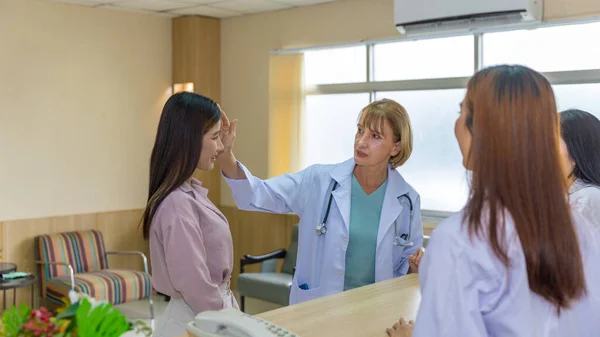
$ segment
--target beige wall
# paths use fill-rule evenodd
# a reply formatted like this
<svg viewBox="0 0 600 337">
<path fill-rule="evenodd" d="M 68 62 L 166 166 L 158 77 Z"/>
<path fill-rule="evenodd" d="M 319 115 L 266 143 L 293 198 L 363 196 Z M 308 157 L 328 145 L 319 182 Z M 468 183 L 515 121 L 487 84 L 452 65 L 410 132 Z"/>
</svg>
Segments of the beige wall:
<svg viewBox="0 0 600 337">
<path fill-rule="evenodd" d="M 399 37 L 393 22 L 393 0 L 346 0 L 321 5 L 233 18 L 222 21 L 221 36 L 222 105 L 229 115 L 239 119 L 236 146 L 236 155 L 255 175 L 264 178 L 268 175 L 268 157 L 269 141 L 268 137 L 269 109 L 269 51 L 280 48 L 291 48 L 357 42 L 365 40 Z M 554 20 L 567 18 L 600 15 L 600 0 L 545 0 L 545 12 L 548 19 Z M 234 205 L 229 188 L 223 183 L 221 187 L 221 204 L 226 205 Z"/>
<path fill-rule="evenodd" d="M 1 0 L 0 5 L 0 157 L 0 220 L 24 219 L 141 208 L 145 202 L 148 175 L 147 168 L 157 120 L 171 84 L 171 18 L 31 0 Z"/>
<path fill-rule="evenodd" d="M 596 0 L 545 0 L 544 13 L 544 17 L 547 21 L 567 19 L 577 18 L 600 17 L 600 1 Z"/>
</svg>

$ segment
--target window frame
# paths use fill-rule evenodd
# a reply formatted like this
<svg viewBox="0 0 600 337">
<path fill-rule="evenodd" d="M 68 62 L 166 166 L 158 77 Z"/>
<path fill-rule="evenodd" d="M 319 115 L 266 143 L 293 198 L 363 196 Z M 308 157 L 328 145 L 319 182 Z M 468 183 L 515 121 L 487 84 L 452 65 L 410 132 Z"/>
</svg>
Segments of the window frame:
<svg viewBox="0 0 600 337">
<path fill-rule="evenodd" d="M 365 42 L 367 54 L 365 68 L 367 81 L 358 83 L 348 83 L 313 85 L 305 87 L 304 96 L 353 93 L 369 93 L 369 101 L 373 102 L 376 92 L 385 91 L 439 90 L 446 89 L 464 89 L 470 77 L 437 78 L 388 81 L 374 81 L 374 49 L 375 44 L 404 41 L 402 39 L 394 40 Z M 600 69 L 585 70 L 542 72 L 552 85 L 577 84 L 600 84 Z M 474 41 L 474 54 L 473 74 L 483 68 L 483 46 L 485 33 L 472 34 Z M 423 223 L 436 223 L 453 213 L 436 210 L 422 209 Z M 589 23 L 589 21 L 577 21 L 568 23 L 565 25 L 582 24 Z M 533 28 L 545 28 L 553 25 L 541 25 Z M 521 30 L 519 28 L 507 30 Z M 327 49 L 325 46 L 318 49 Z"/>
</svg>

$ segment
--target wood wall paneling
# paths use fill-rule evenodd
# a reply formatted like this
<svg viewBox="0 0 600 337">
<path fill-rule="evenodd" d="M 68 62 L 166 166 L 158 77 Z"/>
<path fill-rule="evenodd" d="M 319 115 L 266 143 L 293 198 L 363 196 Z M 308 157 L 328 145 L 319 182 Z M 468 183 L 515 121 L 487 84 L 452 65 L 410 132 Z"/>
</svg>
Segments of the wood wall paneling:
<svg viewBox="0 0 600 337">
<path fill-rule="evenodd" d="M 172 49 L 173 83 L 181 83 L 194 82 L 194 92 L 201 94 L 219 102 L 220 98 L 221 75 L 220 70 L 220 20 L 218 19 L 196 16 L 186 16 L 173 19 L 172 34 Z M 209 199 L 218 207 L 221 198 L 220 191 L 220 170 L 216 167 L 211 171 L 196 171 L 194 177 L 201 181 L 204 187 L 209 190 Z"/>
</svg>

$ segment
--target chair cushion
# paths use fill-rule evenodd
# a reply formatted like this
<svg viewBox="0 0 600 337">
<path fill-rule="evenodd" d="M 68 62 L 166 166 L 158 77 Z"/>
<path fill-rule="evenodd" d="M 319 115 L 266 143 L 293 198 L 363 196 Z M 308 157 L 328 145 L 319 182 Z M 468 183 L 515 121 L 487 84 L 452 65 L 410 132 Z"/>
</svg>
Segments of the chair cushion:
<svg viewBox="0 0 600 337">
<path fill-rule="evenodd" d="M 113 304 L 119 304 L 134 300 L 141 300 L 149 297 L 151 292 L 150 276 L 144 272 L 125 270 L 104 270 L 102 271 L 78 274 L 74 274 L 75 282 L 75 288 L 77 292 L 84 293 L 98 300 L 102 300 L 107 301 Z M 60 303 L 64 297 L 67 297 L 70 289 L 70 281 L 69 277 L 61 277 L 49 280 L 47 285 L 46 294 L 47 298 L 55 302 Z"/>
<path fill-rule="evenodd" d="M 240 296 L 246 296 L 285 306 L 289 304 L 289 299 L 292 282 L 292 275 L 284 273 L 241 273 L 238 278 L 238 291 Z"/>
</svg>

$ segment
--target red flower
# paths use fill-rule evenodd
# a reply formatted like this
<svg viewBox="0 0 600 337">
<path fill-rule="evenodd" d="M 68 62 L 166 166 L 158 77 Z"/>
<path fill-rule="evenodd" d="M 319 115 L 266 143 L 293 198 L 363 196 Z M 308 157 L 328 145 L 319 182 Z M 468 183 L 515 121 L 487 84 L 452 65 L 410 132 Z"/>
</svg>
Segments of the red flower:
<svg viewBox="0 0 600 337">
<path fill-rule="evenodd" d="M 54 334 L 60 330 L 50 321 L 52 314 L 44 307 L 39 308 L 41 309 L 33 310 L 31 314 L 31 320 L 24 324 L 23 329 L 33 332 L 34 336 L 39 337 L 50 337 L 54 335 Z"/>
</svg>

